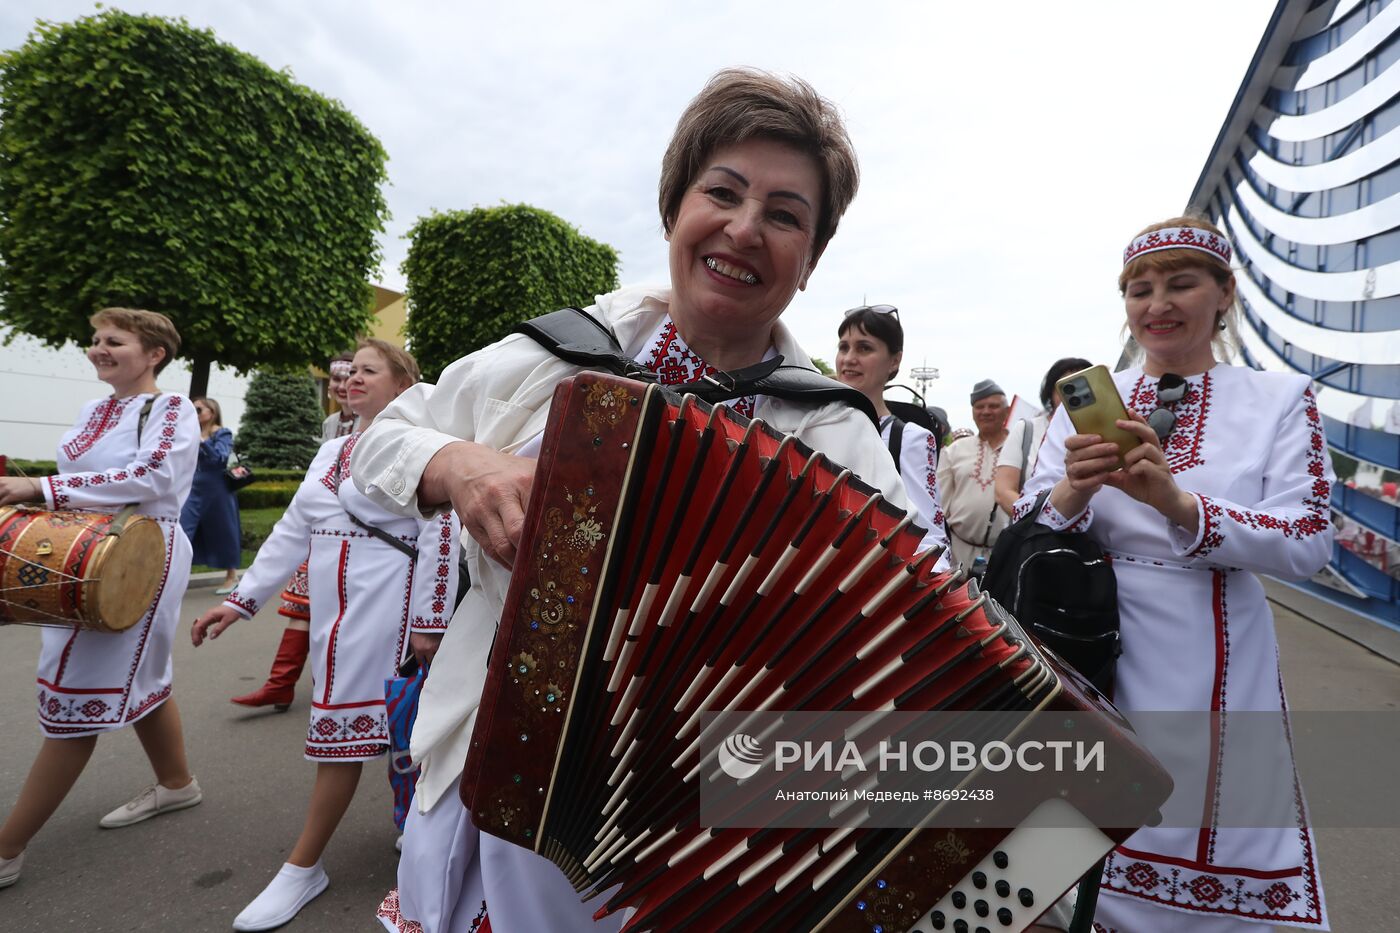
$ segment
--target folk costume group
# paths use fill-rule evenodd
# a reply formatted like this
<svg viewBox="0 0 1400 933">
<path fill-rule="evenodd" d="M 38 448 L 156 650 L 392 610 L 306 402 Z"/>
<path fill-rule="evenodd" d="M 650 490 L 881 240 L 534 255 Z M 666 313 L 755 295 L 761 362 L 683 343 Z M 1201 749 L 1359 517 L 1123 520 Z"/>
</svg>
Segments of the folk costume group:
<svg viewBox="0 0 1400 933">
<path fill-rule="evenodd" d="M 321 854 L 355 791 L 361 763 L 385 752 L 383 681 L 410 653 L 429 665 L 410 748 L 421 771 L 402 842 L 397 884 L 376 910 L 385 930 L 418 933 L 619 930 L 625 914 L 597 921 L 553 862 L 476 829 L 457 794 L 529 498 L 550 400 L 558 383 L 580 369 L 519 334 L 456 361 L 430 386 L 404 351 L 371 340 L 355 352 L 347 385 L 355 432 L 326 441 L 282 520 L 226 602 L 194 622 L 196 646 L 273 603 L 301 560 L 307 560 L 313 702 L 304 755 L 319 765 L 305 826 L 286 863 L 233 923 L 239 931 L 283 925 L 327 887 Z M 1130 245 L 1120 280 L 1130 332 L 1145 352 L 1142 364 L 1115 376 L 1141 443 L 1122 459 L 1098 437 L 1076 434 L 1062 407 L 1052 419 L 1017 508 L 1022 515 L 1049 489 L 1038 522 L 1087 531 L 1112 555 L 1124 634 L 1115 701 L 1126 710 L 1283 710 L 1273 621 L 1254 572 L 1306 577 L 1330 554 L 1329 467 L 1308 381 L 1218 363 L 1216 345 L 1236 313 L 1226 240 L 1207 221 L 1181 217 L 1145 230 Z M 773 360 L 815 368 L 780 319 L 799 289 L 805 288 L 857 187 L 856 155 L 836 110 L 803 81 L 738 68 L 716 74 L 682 115 L 662 162 L 659 207 L 669 255 L 669 286 L 625 288 L 600 297 L 585 311 L 611 332 L 627 356 L 670 386 Z M 88 405 L 60 451 L 60 476 L 41 482 L 0 478 L 0 502 L 108 511 L 132 502 L 167 525 L 166 577 L 146 619 L 126 636 L 45 630 L 37 684 L 43 748 L 0 834 L 0 887 L 18 880 L 26 846 L 77 779 L 98 733 L 134 723 L 157 776 L 153 787 L 102 821 L 115 827 L 201 802 L 186 764 L 171 688 L 170 652 L 189 566 L 189 546 L 176 521 L 193 472 L 199 433 L 188 398 L 156 391 L 153 378 L 179 347 L 173 327 L 151 312 L 108 311 L 95 316 L 92 361 L 114 395 Z M 1328 929 L 1315 848 L 1299 791 L 1296 826 L 1280 829 L 1141 830 L 1107 860 L 1095 929 L 1108 932 L 1261 930 L 1275 925 Z M 947 546 L 936 438 L 916 425 L 902 425 L 896 458 L 884 388 L 899 369 L 903 333 L 892 307 L 852 310 L 838 329 L 837 377 L 871 400 L 881 423 L 853 405 L 748 395 L 728 403 L 839 461 L 928 529 L 924 547 Z M 1219 786 L 1231 776 L 1228 736 L 1209 758 Z M 453 612 L 459 545 L 471 583 Z M 1279 777 L 1296 781 L 1288 747 L 1279 748 Z M 375 536 L 370 525 L 416 554 Z"/>
</svg>

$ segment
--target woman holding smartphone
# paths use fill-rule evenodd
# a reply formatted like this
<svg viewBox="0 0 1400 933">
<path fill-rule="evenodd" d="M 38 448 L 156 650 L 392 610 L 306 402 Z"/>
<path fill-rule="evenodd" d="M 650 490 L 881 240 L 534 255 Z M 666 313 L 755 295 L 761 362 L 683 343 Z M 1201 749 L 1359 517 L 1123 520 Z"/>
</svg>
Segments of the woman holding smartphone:
<svg viewBox="0 0 1400 933">
<path fill-rule="evenodd" d="M 1077 434 L 1067 406 L 1059 408 L 1047 432 L 1036 471 L 1016 506 L 1018 517 L 1033 507 L 1039 492 L 1052 491 L 1038 520 L 1055 528 L 1088 532 L 1111 558 L 1117 580 L 1123 651 L 1118 663 L 1114 702 L 1124 711 L 1285 712 L 1273 622 L 1257 573 L 1299 578 L 1318 571 L 1331 555 L 1330 486 L 1333 476 L 1310 383 L 1303 375 L 1268 373 L 1222 363 L 1225 337 L 1237 312 L 1228 241 L 1209 221 L 1184 216 L 1153 225 L 1130 241 L 1119 280 L 1129 331 L 1143 350 L 1142 364 L 1112 375 L 1130 417 L 1115 423 L 1138 441 L 1125 455 L 1097 434 Z M 1096 921 L 1105 928 L 1124 930 L 1258 930 L 1259 923 L 1328 929 L 1314 845 L 1286 738 L 1264 750 L 1271 767 L 1262 767 L 1257 742 L 1247 756 L 1223 729 L 1188 756 L 1200 772 L 1176 783 L 1205 826 L 1144 828 L 1108 856 Z M 1269 794 L 1289 801 L 1288 826 L 1273 820 L 1266 829 L 1225 825 L 1220 800 Z"/>
</svg>

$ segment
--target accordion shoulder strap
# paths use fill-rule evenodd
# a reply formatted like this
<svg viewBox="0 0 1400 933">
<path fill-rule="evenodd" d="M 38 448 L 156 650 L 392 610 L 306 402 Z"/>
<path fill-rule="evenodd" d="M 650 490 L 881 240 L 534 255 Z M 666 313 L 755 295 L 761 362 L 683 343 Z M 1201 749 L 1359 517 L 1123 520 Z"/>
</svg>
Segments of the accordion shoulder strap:
<svg viewBox="0 0 1400 933">
<path fill-rule="evenodd" d="M 804 367 L 784 365 L 780 356 L 740 370 L 713 374 L 693 383 L 672 388 L 696 395 L 711 405 L 749 395 L 766 395 L 802 404 L 816 405 L 839 402 L 861 410 L 878 426 L 878 417 L 872 403 L 861 392 Z M 578 307 L 569 307 L 517 324 L 514 330 L 529 337 L 558 358 L 591 369 L 600 369 L 622 377 L 654 383 L 656 375 L 626 356 L 615 336 L 605 325 Z"/>
</svg>

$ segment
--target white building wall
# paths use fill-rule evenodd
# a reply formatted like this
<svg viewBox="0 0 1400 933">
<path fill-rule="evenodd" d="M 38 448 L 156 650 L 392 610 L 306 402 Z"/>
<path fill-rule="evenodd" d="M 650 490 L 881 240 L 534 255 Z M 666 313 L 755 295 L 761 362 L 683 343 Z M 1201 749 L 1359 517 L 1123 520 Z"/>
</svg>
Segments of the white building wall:
<svg viewBox="0 0 1400 933">
<path fill-rule="evenodd" d="M 95 377 L 82 348 L 72 344 L 56 350 L 30 337 L 15 334 L 11 329 L 0 325 L 0 455 L 25 459 L 54 459 L 60 436 L 71 426 L 84 402 L 110 394 L 110 389 Z M 248 378 L 224 367 L 214 367 L 210 374 L 208 395 L 220 404 L 226 426 L 236 432 L 243 413 Z M 190 376 L 186 361 L 176 359 L 162 373 L 157 382 L 162 390 L 188 393 Z"/>
</svg>

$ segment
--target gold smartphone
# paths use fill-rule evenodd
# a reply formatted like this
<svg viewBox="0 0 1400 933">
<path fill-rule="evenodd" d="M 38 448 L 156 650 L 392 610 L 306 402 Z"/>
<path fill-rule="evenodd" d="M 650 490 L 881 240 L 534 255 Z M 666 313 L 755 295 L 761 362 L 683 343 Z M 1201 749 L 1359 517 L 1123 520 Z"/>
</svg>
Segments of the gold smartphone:
<svg viewBox="0 0 1400 933">
<path fill-rule="evenodd" d="M 1116 420 L 1131 420 L 1108 369 L 1100 364 L 1068 375 L 1059 380 L 1056 385 L 1069 418 L 1078 433 L 1099 435 L 1106 442 L 1117 443 L 1121 458 L 1142 442 L 1139 437 L 1116 426 Z"/>
</svg>

